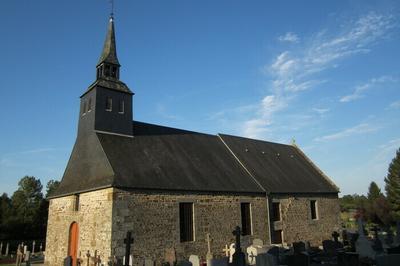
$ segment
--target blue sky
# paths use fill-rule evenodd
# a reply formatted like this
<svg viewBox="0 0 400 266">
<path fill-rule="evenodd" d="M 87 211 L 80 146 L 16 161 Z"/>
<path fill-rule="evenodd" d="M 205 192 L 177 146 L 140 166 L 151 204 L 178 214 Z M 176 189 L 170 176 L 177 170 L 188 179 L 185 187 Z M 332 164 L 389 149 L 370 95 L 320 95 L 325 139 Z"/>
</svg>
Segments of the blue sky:
<svg viewBox="0 0 400 266">
<path fill-rule="evenodd" d="M 374 180 L 383 188 L 388 165 L 400 143 L 400 4 L 396 1 L 278 1 L 212 1 L 162 0 L 130 1 L 116 0 L 115 14 L 118 55 L 122 65 L 121 78 L 134 92 L 134 120 L 143 121 L 214 134 L 225 133 L 287 143 L 294 139 L 299 147 L 340 187 L 342 194 L 366 193 L 369 183 Z M 110 10 L 108 0 L 58 1 L 5 0 L 0 2 L 2 13 L 0 49 L 2 53 L 0 67 L 0 94 L 2 102 L 0 141 L 0 192 L 12 193 L 16 189 L 18 180 L 25 175 L 33 175 L 40 178 L 44 184 L 50 179 L 61 179 L 76 137 L 79 96 L 94 81 L 96 64 L 102 48 Z"/>
</svg>

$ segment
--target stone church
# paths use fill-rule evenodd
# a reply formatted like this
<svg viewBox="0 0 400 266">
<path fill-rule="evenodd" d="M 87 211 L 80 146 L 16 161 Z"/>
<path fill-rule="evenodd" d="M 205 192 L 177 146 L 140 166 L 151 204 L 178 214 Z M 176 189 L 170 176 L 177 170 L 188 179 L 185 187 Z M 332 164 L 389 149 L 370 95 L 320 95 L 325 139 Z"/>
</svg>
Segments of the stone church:
<svg viewBox="0 0 400 266">
<path fill-rule="evenodd" d="M 104 263 L 112 256 L 122 258 L 125 253 L 124 239 L 128 231 L 132 232 L 134 243 L 131 250 L 135 265 L 142 264 L 145 258 L 154 259 L 159 266 L 167 248 L 174 248 L 178 259 L 187 259 L 191 253 L 204 258 L 207 252 L 206 233 L 212 237 L 211 250 L 215 257 L 222 256 L 226 244 L 234 243 L 233 228 L 241 226 L 243 242 L 257 238 L 263 240 L 265 244 L 289 244 L 302 239 L 318 246 L 323 239 L 330 239 L 332 231 L 339 229 L 338 187 L 295 145 L 288 145 L 222 134 L 212 135 L 141 122 L 133 121 L 132 106 L 133 92 L 120 79 L 120 65 L 117 56 L 113 18 L 111 16 L 102 53 L 96 67 L 96 79 L 81 96 L 77 138 L 59 188 L 50 198 L 45 265 L 54 266 L 62 264 L 65 257 L 72 256 L 75 266 L 78 257 L 85 258 L 88 251 L 92 254 L 96 251 Z"/>
</svg>

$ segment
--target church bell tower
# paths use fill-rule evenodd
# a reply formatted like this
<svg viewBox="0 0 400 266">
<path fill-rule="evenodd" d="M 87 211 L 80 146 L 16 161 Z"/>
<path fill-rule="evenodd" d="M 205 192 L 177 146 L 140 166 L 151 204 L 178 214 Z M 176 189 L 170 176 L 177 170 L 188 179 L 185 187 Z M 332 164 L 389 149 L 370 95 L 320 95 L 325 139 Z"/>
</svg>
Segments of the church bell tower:
<svg viewBox="0 0 400 266">
<path fill-rule="evenodd" d="M 128 88 L 126 84 L 120 81 L 120 65 L 117 56 L 114 23 L 114 19 L 111 15 L 109 22 L 106 37 L 101 55 L 96 67 L 96 80 L 86 91 L 81 97 L 78 131 L 78 138 L 94 131 L 99 132 L 121 135 L 132 136 L 132 96 L 135 94 Z"/>
</svg>

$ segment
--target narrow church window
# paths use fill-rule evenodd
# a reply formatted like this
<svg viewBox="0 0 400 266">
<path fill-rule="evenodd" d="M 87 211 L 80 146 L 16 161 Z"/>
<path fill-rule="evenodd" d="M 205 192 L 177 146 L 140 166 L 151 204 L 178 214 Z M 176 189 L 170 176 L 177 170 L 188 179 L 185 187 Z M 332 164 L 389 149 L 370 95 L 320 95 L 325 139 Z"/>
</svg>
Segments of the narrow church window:
<svg viewBox="0 0 400 266">
<path fill-rule="evenodd" d="M 79 211 L 80 203 L 80 197 L 77 193 L 77 195 L 75 195 L 74 207 L 74 211 Z"/>
<path fill-rule="evenodd" d="M 251 214 L 250 203 L 241 203 L 241 212 L 242 230 L 242 234 L 245 235 L 250 235 L 252 234 L 251 219 Z"/>
<path fill-rule="evenodd" d="M 312 200 L 310 201 L 311 215 L 311 219 L 316 220 L 314 219 L 318 219 L 317 214 L 317 204 L 316 200 Z"/>
<path fill-rule="evenodd" d="M 88 106 L 88 112 L 92 111 L 91 110 L 92 99 L 90 98 L 89 97 Z"/>
<path fill-rule="evenodd" d="M 180 241 L 183 242 L 193 241 L 194 239 L 194 233 L 193 212 L 193 203 L 179 203 L 180 226 Z"/>
<path fill-rule="evenodd" d="M 100 76 L 100 68 L 97 68 L 97 73 L 96 77 L 99 78 Z"/>
<path fill-rule="evenodd" d="M 282 236 L 282 230 L 275 230 L 273 231 L 272 240 L 272 244 L 280 244 L 284 241 L 281 240 L 283 239 Z"/>
<path fill-rule="evenodd" d="M 124 101 L 122 100 L 120 100 L 119 105 L 119 113 L 122 114 L 124 113 Z"/>
<path fill-rule="evenodd" d="M 86 103 L 87 105 L 86 101 L 87 100 L 83 101 L 82 114 L 84 115 L 86 112 Z"/>
<path fill-rule="evenodd" d="M 111 97 L 107 97 L 106 102 L 106 111 L 112 111 L 112 99 Z"/>
<path fill-rule="evenodd" d="M 272 221 L 279 221 L 281 220 L 280 207 L 280 203 L 278 202 L 273 202 L 272 205 Z"/>
</svg>

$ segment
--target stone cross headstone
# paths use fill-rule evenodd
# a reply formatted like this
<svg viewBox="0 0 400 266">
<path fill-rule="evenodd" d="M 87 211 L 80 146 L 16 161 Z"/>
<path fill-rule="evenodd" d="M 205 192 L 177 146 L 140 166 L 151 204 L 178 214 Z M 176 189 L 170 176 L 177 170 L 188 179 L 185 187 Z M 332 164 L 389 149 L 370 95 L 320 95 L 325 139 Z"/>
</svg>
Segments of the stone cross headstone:
<svg viewBox="0 0 400 266">
<path fill-rule="evenodd" d="M 23 248 L 23 254 L 25 255 L 28 249 L 27 245 L 24 245 Z"/>
<path fill-rule="evenodd" d="M 234 234 L 236 239 L 235 248 L 235 252 L 233 255 L 232 262 L 234 266 L 245 266 L 246 264 L 246 260 L 245 255 L 242 251 L 241 249 L 240 242 L 241 230 L 239 226 L 236 226 L 235 230 L 232 232 L 233 236 Z"/>
<path fill-rule="evenodd" d="M 200 260 L 198 256 L 196 255 L 190 255 L 189 258 L 189 260 L 192 264 L 192 266 L 200 266 Z"/>
<path fill-rule="evenodd" d="M 225 245 L 225 247 L 222 251 L 225 253 L 225 257 L 229 257 L 229 253 L 230 249 L 229 250 L 228 245 Z"/>
<path fill-rule="evenodd" d="M 2 252 L 3 248 L 3 242 L 1 242 L 0 245 L 0 256 L 4 255 L 3 254 Z"/>
<path fill-rule="evenodd" d="M 5 252 L 5 256 L 8 256 L 9 252 L 9 243 L 7 243 Z"/>
<path fill-rule="evenodd" d="M 257 256 L 264 253 L 267 253 L 267 248 L 260 245 L 253 245 L 255 244 L 248 246 L 246 250 L 247 256 L 247 260 L 249 265 L 255 265 L 256 263 Z"/>
<path fill-rule="evenodd" d="M 20 266 L 22 262 L 23 256 L 23 251 L 21 245 L 18 245 L 16 255 L 17 256 L 16 259 L 16 266 Z"/>
<path fill-rule="evenodd" d="M 236 247 L 235 249 L 235 245 L 233 242 L 231 245 L 230 243 L 229 250 L 229 263 L 232 263 L 233 257 L 234 252 L 235 254 Z"/>
<path fill-rule="evenodd" d="M 88 250 L 86 254 L 87 260 L 87 266 L 91 265 L 90 264 L 90 260 L 91 254 L 90 256 L 90 251 Z"/>
<path fill-rule="evenodd" d="M 170 266 L 173 266 L 175 264 L 176 260 L 176 253 L 175 248 L 166 248 L 165 250 L 165 254 L 164 261 L 169 263 Z"/>
<path fill-rule="evenodd" d="M 35 246 L 36 242 L 34 241 L 33 240 L 32 247 L 32 254 L 36 253 L 35 252 Z"/>
<path fill-rule="evenodd" d="M 375 258 L 375 252 L 373 251 L 371 243 L 369 241 L 364 234 L 363 225 L 361 218 L 359 218 L 358 221 L 358 231 L 359 235 L 357 240 L 356 243 L 356 252 L 360 255 L 361 259 L 363 257 L 367 257 L 373 259 Z"/>
<path fill-rule="evenodd" d="M 130 231 L 128 231 L 124 240 L 125 248 L 125 258 L 130 258 L 131 244 L 133 244 L 134 238 L 133 240 L 132 235 Z M 129 266 L 129 263 L 127 259 L 125 261 L 125 265 L 123 266 Z"/>
<path fill-rule="evenodd" d="M 208 233 L 206 234 L 207 248 L 207 252 L 206 256 L 207 264 L 209 266 L 211 265 L 211 259 L 213 259 L 213 254 L 211 252 L 211 241 L 210 234 Z"/>
</svg>

